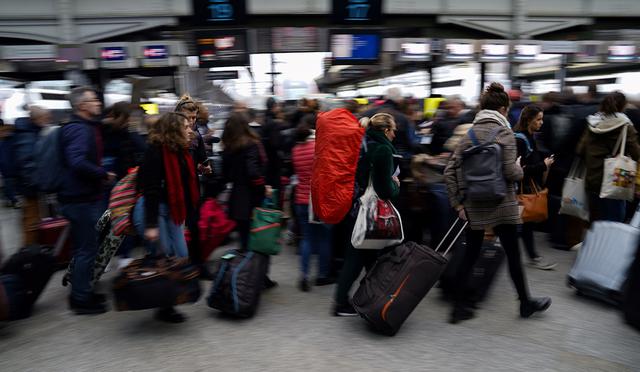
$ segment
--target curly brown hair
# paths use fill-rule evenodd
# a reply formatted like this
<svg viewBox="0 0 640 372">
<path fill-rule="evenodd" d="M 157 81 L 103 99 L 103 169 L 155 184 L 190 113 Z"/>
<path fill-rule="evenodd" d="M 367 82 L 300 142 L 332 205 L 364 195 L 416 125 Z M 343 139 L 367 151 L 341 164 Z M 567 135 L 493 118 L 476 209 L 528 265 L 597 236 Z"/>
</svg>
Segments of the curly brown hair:
<svg viewBox="0 0 640 372">
<path fill-rule="evenodd" d="M 184 114 L 170 112 L 162 115 L 149 129 L 148 138 L 148 142 L 153 145 L 163 146 L 167 146 L 171 151 L 178 152 L 188 148 L 189 142 L 185 128 L 185 122 L 187 119 Z"/>
</svg>

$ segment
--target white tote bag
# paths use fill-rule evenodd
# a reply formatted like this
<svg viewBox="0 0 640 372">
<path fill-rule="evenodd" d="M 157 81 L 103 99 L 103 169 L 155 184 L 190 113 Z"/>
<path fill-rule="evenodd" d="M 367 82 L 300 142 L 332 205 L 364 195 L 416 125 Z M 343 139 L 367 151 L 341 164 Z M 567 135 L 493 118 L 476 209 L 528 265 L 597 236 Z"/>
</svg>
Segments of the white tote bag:
<svg viewBox="0 0 640 372">
<path fill-rule="evenodd" d="M 352 234 L 351 242 L 355 249 L 382 249 L 386 247 L 402 243 L 404 239 L 404 234 L 400 214 L 390 201 L 386 201 L 379 198 L 374 189 L 370 179 L 368 186 L 363 196 L 359 199 L 360 205 L 357 217 Z"/>
<path fill-rule="evenodd" d="M 585 186 L 586 169 L 579 158 L 576 158 L 573 163 L 569 173 L 564 182 L 562 193 L 561 206 L 558 214 L 570 215 L 589 222 L 589 213 L 588 198 Z"/>
<path fill-rule="evenodd" d="M 628 123 L 622 130 L 615 147 L 611 158 L 605 159 L 601 191 L 600 198 L 623 200 L 629 201 L 633 200 L 635 188 L 635 182 L 637 167 L 637 163 L 629 157 L 625 156 L 625 151 L 628 127 Z"/>
</svg>

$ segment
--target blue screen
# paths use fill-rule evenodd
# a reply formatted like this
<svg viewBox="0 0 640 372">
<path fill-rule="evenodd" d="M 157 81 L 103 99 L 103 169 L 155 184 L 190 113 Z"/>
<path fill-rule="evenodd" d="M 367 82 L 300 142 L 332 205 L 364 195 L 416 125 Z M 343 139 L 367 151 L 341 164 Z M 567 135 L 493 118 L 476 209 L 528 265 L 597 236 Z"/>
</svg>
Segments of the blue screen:
<svg viewBox="0 0 640 372">
<path fill-rule="evenodd" d="M 378 59 L 378 35 L 353 35 L 353 39 L 352 56 L 353 59 Z"/>
</svg>

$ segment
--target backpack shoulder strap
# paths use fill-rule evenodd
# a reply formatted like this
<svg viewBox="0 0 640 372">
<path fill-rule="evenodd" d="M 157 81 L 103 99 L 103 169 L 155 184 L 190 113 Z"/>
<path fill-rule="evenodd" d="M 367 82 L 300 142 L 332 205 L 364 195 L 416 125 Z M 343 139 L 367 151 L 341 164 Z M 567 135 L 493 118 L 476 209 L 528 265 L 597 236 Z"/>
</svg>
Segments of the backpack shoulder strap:
<svg viewBox="0 0 640 372">
<path fill-rule="evenodd" d="M 471 141 L 474 146 L 478 146 L 479 144 L 479 142 L 476 135 L 474 130 L 472 129 L 474 128 L 470 128 L 467 133 Z"/>
<path fill-rule="evenodd" d="M 515 138 L 524 141 L 527 149 L 527 153 L 531 153 L 533 150 L 529 141 L 527 137 L 522 133 L 517 132 L 513 134 L 517 137 Z"/>
</svg>

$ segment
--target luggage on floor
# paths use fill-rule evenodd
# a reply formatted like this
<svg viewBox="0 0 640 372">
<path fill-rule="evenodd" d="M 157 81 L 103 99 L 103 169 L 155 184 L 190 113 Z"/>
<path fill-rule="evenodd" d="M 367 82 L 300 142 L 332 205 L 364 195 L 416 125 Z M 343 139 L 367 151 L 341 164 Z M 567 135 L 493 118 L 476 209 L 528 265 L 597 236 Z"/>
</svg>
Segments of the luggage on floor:
<svg viewBox="0 0 640 372">
<path fill-rule="evenodd" d="M 212 252 L 221 245 L 230 233 L 235 229 L 236 223 L 227 216 L 221 206 L 212 198 L 208 198 L 201 207 L 200 212 L 199 228 L 200 240 L 203 261 L 207 261 Z"/>
<path fill-rule="evenodd" d="M 362 280 L 358 289 L 353 297 L 352 302 L 355 309 L 374 329 L 391 336 L 395 334 L 414 309 L 439 279 L 448 261 L 445 257 L 448 252 L 467 225 L 466 220 L 445 252 L 439 254 L 438 249 L 443 245 L 442 241 L 435 250 L 423 245 L 412 242 L 406 242 L 395 247 L 389 252 L 379 257 L 375 264 Z M 457 219 L 443 239 L 443 243 L 455 227 L 458 221 Z"/>
<path fill-rule="evenodd" d="M 626 321 L 631 325 L 640 330 L 640 249 L 638 249 L 634 262 L 631 267 L 626 285 L 625 296 L 623 301 L 622 308 Z"/>
<path fill-rule="evenodd" d="M 255 251 L 244 252 L 232 250 L 223 255 L 217 263 L 213 271 L 213 282 L 208 299 L 208 305 L 225 313 L 241 317 L 250 317 L 254 315 L 258 306 L 268 268 L 268 256 Z"/>
<path fill-rule="evenodd" d="M 475 303 L 482 302 L 486 297 L 498 270 L 504 260 L 505 254 L 503 249 L 496 241 L 484 239 L 478 258 L 473 266 L 466 285 L 466 288 L 469 300 Z M 450 258 L 447 267 L 440 280 L 439 286 L 442 290 L 445 298 L 450 298 L 454 295 L 457 285 L 457 277 L 459 266 L 466 250 L 466 243 L 457 245 Z"/>
<path fill-rule="evenodd" d="M 114 280 L 113 290 L 115 299 L 115 306 L 118 311 L 139 310 L 168 307 L 188 303 L 194 303 L 199 299 L 201 292 L 200 284 L 198 279 L 199 271 L 195 266 L 190 264 L 187 258 L 147 256 L 133 261 L 129 265 L 122 269 Z"/>
<path fill-rule="evenodd" d="M 29 303 L 28 295 L 21 278 L 16 275 L 0 275 L 0 321 L 23 319 L 30 316 L 32 308 Z"/>
<path fill-rule="evenodd" d="M 58 269 L 61 269 L 67 266 L 71 260 L 73 254 L 72 249 L 70 231 L 71 227 L 69 223 L 65 218 L 59 217 L 52 218 L 46 218 L 42 220 L 38 227 L 38 244 L 45 246 L 54 246 L 54 254 L 58 265 Z"/>
<path fill-rule="evenodd" d="M 638 227 L 622 223 L 606 221 L 596 221 L 591 226 L 579 251 L 575 262 L 568 276 L 568 284 L 576 289 L 579 293 L 618 305 L 621 301 L 623 287 L 634 259 L 638 245 L 640 234 Z"/>
<path fill-rule="evenodd" d="M 32 306 L 36 301 L 50 280 L 56 269 L 56 261 L 53 255 L 53 248 L 36 245 L 31 245 L 21 249 L 7 260 L 0 270 L 0 273 L 4 275 L 14 275 L 20 278 L 25 292 L 28 305 Z"/>
<path fill-rule="evenodd" d="M 94 286 L 99 281 L 110 261 L 118 250 L 126 236 L 127 235 L 116 235 L 115 231 L 112 229 L 113 224 L 111 216 L 111 211 L 107 210 L 98 221 L 96 225 L 96 230 L 98 231 L 99 243 L 98 251 L 95 260 L 91 281 Z M 68 266 L 62 281 L 63 286 L 67 286 L 71 279 L 71 275 L 74 265 L 74 260 L 72 259 Z"/>
</svg>

